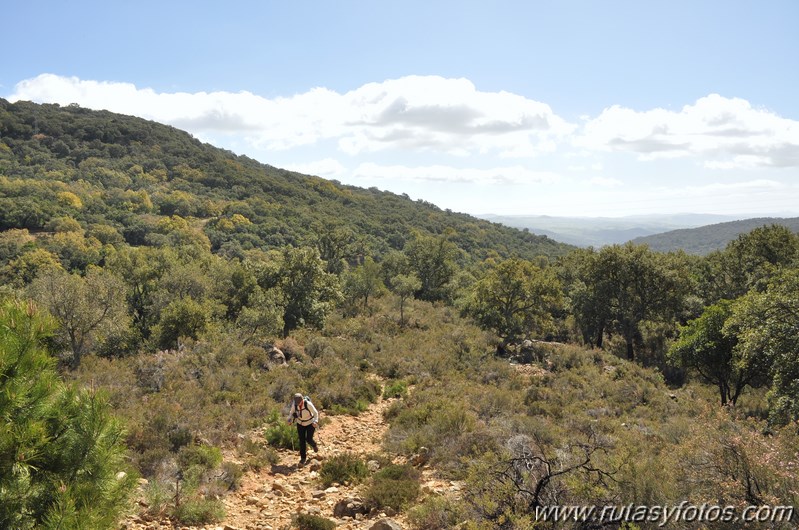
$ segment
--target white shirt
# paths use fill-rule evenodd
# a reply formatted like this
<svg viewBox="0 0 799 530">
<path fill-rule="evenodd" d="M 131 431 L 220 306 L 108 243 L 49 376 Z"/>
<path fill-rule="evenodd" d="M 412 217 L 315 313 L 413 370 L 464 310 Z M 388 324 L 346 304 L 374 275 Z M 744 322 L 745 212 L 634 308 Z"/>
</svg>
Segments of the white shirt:
<svg viewBox="0 0 799 530">
<path fill-rule="evenodd" d="M 291 407 L 289 412 L 288 421 L 291 422 L 295 421 L 301 425 L 306 426 L 318 423 L 318 411 L 310 400 L 302 400 L 300 407 L 295 410 L 295 401 L 292 399 Z M 296 419 L 294 415 L 296 410 L 297 415 Z"/>
</svg>

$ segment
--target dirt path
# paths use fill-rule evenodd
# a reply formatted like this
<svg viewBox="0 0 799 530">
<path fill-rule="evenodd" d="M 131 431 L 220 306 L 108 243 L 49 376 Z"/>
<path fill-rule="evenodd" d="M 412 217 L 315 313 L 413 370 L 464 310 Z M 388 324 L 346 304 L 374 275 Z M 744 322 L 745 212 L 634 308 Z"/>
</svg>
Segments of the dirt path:
<svg viewBox="0 0 799 530">
<path fill-rule="evenodd" d="M 243 479 L 240 488 L 228 495 L 225 501 L 227 516 L 223 523 L 207 527 L 214 529 L 221 527 L 244 530 L 281 530 L 289 526 L 293 514 L 302 512 L 313 513 L 335 520 L 339 529 L 352 529 L 369 528 L 375 522 L 337 519 L 333 518 L 333 508 L 339 500 L 358 495 L 358 487 L 337 486 L 323 489 L 319 480 L 313 453 L 309 448 L 309 464 L 301 468 L 296 466 L 299 459 L 298 451 L 279 450 L 280 460 L 278 464 L 258 473 L 248 473 Z M 383 437 L 388 427 L 383 418 L 383 413 L 393 400 L 381 400 L 356 417 L 346 415 L 328 416 L 328 421 L 315 437 L 319 446 L 319 459 L 323 460 L 341 453 L 352 452 L 364 457 L 378 452 Z"/>
<path fill-rule="evenodd" d="M 380 452 L 383 438 L 388 428 L 382 413 L 392 404 L 393 400 L 379 400 L 357 417 L 345 415 L 327 416 L 321 412 L 328 419 L 315 437 L 319 445 L 319 460 L 314 463 L 314 453 L 309 449 L 309 464 L 301 468 L 296 465 L 299 459 L 298 451 L 278 450 L 279 463 L 258 472 L 250 471 L 243 476 L 239 488 L 224 497 L 226 516 L 222 522 L 200 527 L 176 527 L 181 528 L 201 528 L 205 530 L 287 530 L 295 513 L 311 513 L 335 520 L 338 529 L 347 530 L 370 529 L 384 514 L 359 520 L 334 517 L 334 508 L 337 502 L 345 498 L 358 497 L 363 486 L 340 485 L 324 489 L 318 477 L 319 462 L 345 452 L 351 452 L 363 457 Z M 458 485 L 436 479 L 433 470 L 425 466 L 422 470 L 422 490 L 429 495 L 457 489 Z M 127 530 L 174 529 L 168 520 L 147 522 L 135 517 L 124 522 L 120 527 Z M 265 443 L 260 429 L 248 434 L 260 443 Z M 405 517 L 400 514 L 390 517 L 407 529 Z M 225 454 L 225 460 L 237 461 L 234 452 Z"/>
</svg>

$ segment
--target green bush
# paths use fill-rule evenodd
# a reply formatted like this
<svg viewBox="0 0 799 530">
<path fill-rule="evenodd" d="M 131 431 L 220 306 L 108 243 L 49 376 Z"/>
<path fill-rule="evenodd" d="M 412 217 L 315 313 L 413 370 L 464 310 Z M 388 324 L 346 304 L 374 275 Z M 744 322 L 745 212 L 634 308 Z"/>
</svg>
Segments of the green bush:
<svg viewBox="0 0 799 530">
<path fill-rule="evenodd" d="M 346 453 L 337 455 L 324 462 L 320 471 L 320 479 L 326 488 L 335 482 L 342 483 L 349 482 L 356 483 L 360 482 L 368 476 L 368 469 L 364 461 L 352 453 Z"/>
<path fill-rule="evenodd" d="M 210 470 L 215 468 L 221 464 L 222 460 L 221 448 L 205 445 L 188 445 L 181 448 L 178 453 L 178 463 L 181 469 L 185 470 L 197 465 L 204 470 Z"/>
<path fill-rule="evenodd" d="M 384 389 L 382 397 L 385 399 L 392 398 L 403 398 L 407 396 L 408 392 L 408 386 L 406 381 L 400 380 L 392 381 L 387 383 Z"/>
<path fill-rule="evenodd" d="M 272 412 L 267 420 L 267 426 L 265 429 L 264 436 L 269 445 L 276 448 L 295 449 L 299 447 L 299 439 L 296 427 L 287 423 L 276 410 Z"/>
<path fill-rule="evenodd" d="M 400 510 L 418 497 L 420 493 L 419 472 L 408 464 L 402 465 L 391 464 L 375 473 L 365 495 L 368 502 L 379 508 L 390 507 L 396 510 Z"/>
<path fill-rule="evenodd" d="M 144 497 L 147 505 L 146 512 L 151 515 L 160 516 L 166 513 L 170 503 L 174 498 L 174 494 L 165 482 L 154 480 L 147 483 L 144 489 Z"/>
<path fill-rule="evenodd" d="M 347 414 L 356 415 L 366 410 L 370 403 L 376 402 L 380 395 L 381 389 L 379 383 L 368 377 L 349 361 L 331 356 L 326 356 L 321 364 L 317 372 L 312 376 L 310 385 L 313 390 L 314 401 L 317 408 L 325 409 L 329 414 Z"/>
<path fill-rule="evenodd" d="M 331 415 L 347 415 L 356 416 L 368 409 L 369 404 L 362 400 L 356 400 L 354 403 L 346 405 L 336 404 L 332 405 L 329 411 Z"/>
<path fill-rule="evenodd" d="M 178 523 L 184 525 L 200 525 L 220 522 L 225 516 L 225 512 L 224 505 L 221 500 L 211 499 L 190 499 L 185 501 L 175 508 L 173 512 L 173 516 Z"/>
<path fill-rule="evenodd" d="M 270 465 L 278 464 L 279 459 L 278 454 L 272 447 L 264 446 L 256 442 L 249 438 L 245 438 L 238 448 L 238 455 L 242 458 L 245 468 L 257 472 Z"/>
<path fill-rule="evenodd" d="M 455 501 L 446 497 L 436 496 L 432 496 L 427 498 L 424 502 L 408 510 L 408 521 L 412 528 L 419 530 L 445 530 L 456 527 L 460 522 L 466 519 L 465 509 Z"/>
<path fill-rule="evenodd" d="M 299 530 L 331 530 L 337 526 L 333 521 L 320 516 L 308 514 L 298 514 L 295 519 L 294 526 Z"/>
</svg>

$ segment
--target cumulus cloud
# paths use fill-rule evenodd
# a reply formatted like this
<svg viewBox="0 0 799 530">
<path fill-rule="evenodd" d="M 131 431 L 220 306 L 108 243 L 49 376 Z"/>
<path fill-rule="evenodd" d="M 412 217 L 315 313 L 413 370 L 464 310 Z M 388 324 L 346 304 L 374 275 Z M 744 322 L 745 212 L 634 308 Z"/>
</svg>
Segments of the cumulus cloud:
<svg viewBox="0 0 799 530">
<path fill-rule="evenodd" d="M 467 79 L 448 79 L 436 76 L 410 76 L 378 83 L 370 83 L 343 94 L 323 88 L 317 88 L 289 97 L 266 98 L 247 92 L 160 93 L 128 83 L 97 81 L 43 74 L 19 83 L 10 99 L 65 104 L 76 103 L 89 108 L 100 108 L 168 123 L 201 135 L 220 133 L 242 135 L 255 147 L 268 150 L 285 150 L 326 140 L 335 140 L 341 150 L 351 155 L 388 149 L 443 152 L 456 155 L 497 154 L 504 157 L 531 156 L 556 149 L 557 141 L 573 132 L 576 127 L 555 114 L 548 105 L 506 92 L 482 92 Z"/>
<path fill-rule="evenodd" d="M 354 177 L 365 179 L 407 180 L 418 181 L 480 183 L 511 183 L 516 184 L 539 183 L 552 183 L 561 179 L 557 174 L 550 172 L 535 171 L 519 166 L 500 167 L 491 169 L 459 168 L 441 165 L 436 165 L 413 167 L 398 165 L 380 165 L 372 163 L 362 163 L 352 173 Z"/>
<path fill-rule="evenodd" d="M 679 112 L 662 109 L 657 109 L 641 112 L 619 106 L 613 106 L 603 111 L 597 118 L 586 121 L 575 144 L 593 150 L 637 152 L 641 160 L 695 156 L 705 158 L 704 167 L 719 169 L 746 167 L 799 167 L 799 122 L 781 117 L 767 110 L 754 108 L 745 100 L 712 94 L 683 107 Z"/>
<path fill-rule="evenodd" d="M 578 150 L 561 149 L 561 154 L 594 157 L 601 152 L 633 153 L 641 160 L 694 157 L 704 169 L 715 170 L 799 167 L 799 121 L 783 118 L 766 109 L 753 107 L 747 100 L 711 94 L 679 110 L 655 109 L 640 111 L 614 105 L 595 117 L 582 116 L 578 126 L 555 114 L 547 104 L 504 91 L 492 92 L 479 91 L 469 79 L 453 79 L 434 76 L 412 76 L 366 84 L 344 94 L 320 87 L 293 96 L 268 98 L 248 92 L 160 92 L 122 82 L 98 81 L 44 74 L 18 83 L 8 99 L 67 104 L 76 103 L 88 108 L 101 108 L 171 124 L 203 138 L 235 137 L 236 142 L 264 152 L 288 151 L 300 147 L 337 147 L 339 154 L 356 157 L 383 151 L 407 154 L 448 155 L 507 159 L 522 159 L 556 151 L 561 146 L 574 147 Z M 325 166 L 294 166 L 305 171 L 326 176 L 340 176 L 342 169 L 329 163 Z M 601 171 L 602 164 L 566 166 L 569 171 Z M 484 169 L 464 180 L 501 181 L 499 176 L 486 176 Z M 465 179 L 449 171 L 445 179 Z M 512 161 L 503 174 L 514 174 Z"/>
<path fill-rule="evenodd" d="M 240 110 L 255 104 L 262 99 L 248 92 L 230 93 L 215 92 L 183 93 L 158 93 L 148 88 L 141 89 L 130 83 L 84 80 L 74 77 L 66 77 L 49 74 L 43 74 L 34 78 L 22 81 L 16 85 L 14 94 L 9 97 L 10 101 L 27 100 L 39 102 L 66 104 L 75 103 L 89 108 L 104 109 L 174 124 L 193 124 L 201 131 L 218 131 L 222 132 L 254 130 L 258 125 Z"/>
</svg>

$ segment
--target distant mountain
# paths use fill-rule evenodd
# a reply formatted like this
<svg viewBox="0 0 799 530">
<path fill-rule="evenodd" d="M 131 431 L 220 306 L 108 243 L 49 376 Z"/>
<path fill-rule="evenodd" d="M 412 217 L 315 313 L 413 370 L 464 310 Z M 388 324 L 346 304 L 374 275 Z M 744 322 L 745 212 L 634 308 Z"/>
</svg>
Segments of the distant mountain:
<svg viewBox="0 0 799 530">
<path fill-rule="evenodd" d="M 564 217 L 512 215 L 508 216 L 487 214 L 478 217 L 512 227 L 526 229 L 536 234 L 544 235 L 561 242 L 584 247 L 590 246 L 599 247 L 610 244 L 623 243 L 636 238 L 649 236 L 678 229 L 692 228 L 715 223 L 738 220 L 741 216 L 685 213 L 687 214 L 649 215 L 629 216 L 617 218 L 599 217 L 594 218 L 584 217 Z"/>
<path fill-rule="evenodd" d="M 690 254 L 705 255 L 715 250 L 723 249 L 728 243 L 739 235 L 750 231 L 761 226 L 775 224 L 786 226 L 793 231 L 799 233 L 799 218 L 777 218 L 761 217 L 709 225 L 690 229 L 681 229 L 634 239 L 633 242 L 639 244 L 647 244 L 654 250 L 662 252 L 681 249 Z"/>
</svg>

